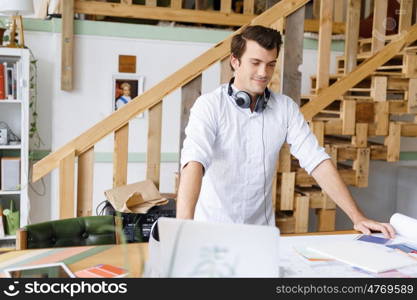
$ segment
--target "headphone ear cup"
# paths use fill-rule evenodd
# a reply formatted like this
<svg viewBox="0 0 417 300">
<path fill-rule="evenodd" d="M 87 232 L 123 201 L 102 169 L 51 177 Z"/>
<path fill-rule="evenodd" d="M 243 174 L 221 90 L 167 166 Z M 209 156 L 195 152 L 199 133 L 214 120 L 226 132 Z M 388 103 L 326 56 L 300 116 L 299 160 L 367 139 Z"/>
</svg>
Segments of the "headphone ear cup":
<svg viewBox="0 0 417 300">
<path fill-rule="evenodd" d="M 244 91 L 240 91 L 235 94 L 235 100 L 238 106 L 242 108 L 249 108 L 250 106 L 251 100 L 251 96 L 246 92 Z"/>
</svg>

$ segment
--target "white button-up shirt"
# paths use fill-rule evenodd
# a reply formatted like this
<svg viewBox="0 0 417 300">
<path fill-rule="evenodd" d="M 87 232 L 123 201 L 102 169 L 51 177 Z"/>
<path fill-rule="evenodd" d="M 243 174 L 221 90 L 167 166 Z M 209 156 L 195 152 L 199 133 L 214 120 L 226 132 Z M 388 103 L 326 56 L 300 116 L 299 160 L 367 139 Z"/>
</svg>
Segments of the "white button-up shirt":
<svg viewBox="0 0 417 300">
<path fill-rule="evenodd" d="M 189 161 L 196 161 L 202 164 L 205 171 L 202 181 L 202 185 L 194 216 L 195 220 L 230 223 L 264 224 L 275 225 L 275 214 L 272 208 L 272 181 L 276 167 L 279 151 L 285 141 L 290 145 L 290 151 L 299 161 L 301 166 L 310 174 L 316 166 L 329 157 L 323 148 L 319 146 L 318 142 L 301 113 L 297 104 L 290 98 L 284 95 L 271 93 L 267 106 L 263 112 L 253 112 L 249 109 L 240 108 L 232 97 L 227 94 L 227 83 L 210 93 L 198 97 L 191 110 L 189 122 L 185 130 L 186 136 L 181 155 L 181 167 L 185 166 Z"/>
</svg>

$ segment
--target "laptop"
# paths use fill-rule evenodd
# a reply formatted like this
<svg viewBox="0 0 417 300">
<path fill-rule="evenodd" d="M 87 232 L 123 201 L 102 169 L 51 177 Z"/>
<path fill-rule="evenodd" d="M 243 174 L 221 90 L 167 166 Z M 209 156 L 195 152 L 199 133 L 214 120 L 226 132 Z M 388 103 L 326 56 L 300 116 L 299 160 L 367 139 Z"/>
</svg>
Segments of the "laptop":
<svg viewBox="0 0 417 300">
<path fill-rule="evenodd" d="M 279 229 L 275 227 L 243 224 L 229 224 L 205 222 L 161 217 L 158 221 L 158 253 L 160 265 L 160 277 L 224 277 L 228 278 L 239 277 L 279 277 Z M 150 251 L 156 252 L 155 247 L 150 245 Z M 155 252 L 149 255 L 154 256 Z"/>
</svg>

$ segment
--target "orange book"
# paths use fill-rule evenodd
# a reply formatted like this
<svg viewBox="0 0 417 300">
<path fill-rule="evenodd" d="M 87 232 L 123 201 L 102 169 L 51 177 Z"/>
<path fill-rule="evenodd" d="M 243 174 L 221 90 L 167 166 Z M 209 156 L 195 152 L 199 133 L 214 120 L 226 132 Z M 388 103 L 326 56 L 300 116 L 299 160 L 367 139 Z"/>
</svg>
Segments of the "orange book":
<svg viewBox="0 0 417 300">
<path fill-rule="evenodd" d="M 122 268 L 111 265 L 105 264 L 100 264 L 89 268 L 78 271 L 74 273 L 76 277 L 81 278 L 115 278 L 124 277 L 128 274 L 127 270 Z"/>
<path fill-rule="evenodd" d="M 6 99 L 5 90 L 5 79 L 4 74 L 5 72 L 4 65 L 0 63 L 0 100 L 5 99 Z"/>
</svg>

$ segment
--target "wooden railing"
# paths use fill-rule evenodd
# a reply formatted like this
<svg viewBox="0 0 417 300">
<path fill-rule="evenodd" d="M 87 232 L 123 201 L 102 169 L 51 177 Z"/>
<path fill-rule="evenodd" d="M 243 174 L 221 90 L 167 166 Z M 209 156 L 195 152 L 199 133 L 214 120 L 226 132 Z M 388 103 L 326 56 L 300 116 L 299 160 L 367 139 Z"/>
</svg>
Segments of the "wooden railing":
<svg viewBox="0 0 417 300">
<path fill-rule="evenodd" d="M 74 189 L 75 177 L 78 181 L 77 200 L 77 215 L 91 215 L 92 207 L 94 151 L 95 144 L 108 135 L 114 132 L 113 177 L 113 186 L 117 187 L 126 183 L 127 173 L 127 160 L 129 121 L 139 114 L 149 109 L 149 123 L 147 157 L 147 178 L 152 180 L 159 187 L 160 166 L 161 125 L 162 117 L 162 101 L 168 94 L 181 87 L 185 90 L 196 89 L 201 91 L 201 76 L 202 72 L 218 61 L 222 61 L 223 69 L 227 71 L 229 62 L 226 58 L 230 52 L 230 44 L 232 35 L 210 49 L 177 71 L 100 122 L 79 136 L 46 157 L 34 165 L 32 180 L 36 181 L 48 174 L 55 168 L 59 168 L 59 184 L 60 218 L 73 217 L 75 209 L 74 196 Z M 268 26 L 289 15 L 306 4 L 310 0 L 286 0 L 280 2 L 251 21 L 250 24 Z M 75 161 L 78 156 L 78 174 L 75 174 Z M 189 120 L 185 115 L 181 123 L 185 123 Z M 240 29 L 233 34 L 236 34 L 242 30 Z M 200 80 L 200 84 L 195 85 Z"/>
<path fill-rule="evenodd" d="M 226 82 L 230 76 L 229 59 L 231 38 L 234 34 L 239 33 L 240 29 L 192 61 L 85 132 L 34 165 L 32 181 L 36 181 L 48 174 L 55 168 L 59 168 L 60 218 L 74 217 L 76 196 L 77 200 L 77 215 L 91 215 L 92 207 L 94 152 L 94 145 L 108 135 L 114 132 L 113 177 L 113 187 L 126 184 L 128 158 L 128 141 L 129 121 L 142 112 L 149 109 L 149 120 L 146 177 L 159 186 L 161 141 L 162 101 L 169 94 L 178 88 L 182 88 L 182 106 L 180 148 L 184 137 L 183 131 L 188 120 L 189 110 L 196 98 L 201 92 L 202 72 L 217 62 L 221 61 L 221 82 Z M 326 106 L 343 94 L 410 43 L 417 39 L 417 24 L 401 31 L 396 40 L 379 50 L 371 57 L 340 80 L 328 87 L 329 67 L 327 56 L 330 56 L 331 30 L 332 19 L 330 15 L 332 0 L 322 0 L 320 21 L 322 25 L 319 35 L 318 72 L 320 76 L 317 93 L 312 101 L 300 109 L 309 121 Z M 283 0 L 251 21 L 251 25 L 276 26 L 283 23 L 283 18 L 287 18 L 287 26 L 293 26 L 287 30 L 286 43 L 280 55 L 284 55 L 284 61 L 289 61 L 295 57 L 302 56 L 302 45 L 303 31 L 295 30 L 304 19 L 304 15 L 300 14 L 308 0 Z M 283 92 L 296 90 L 293 83 L 301 80 L 298 69 L 301 60 L 297 59 L 294 63 L 282 66 L 284 70 Z M 353 49 L 351 45 L 359 43 L 357 34 L 349 34 L 346 43 L 347 49 Z M 347 21 L 355 19 L 349 15 L 355 13 L 356 6 L 352 5 Z M 77 195 L 74 195 L 74 180 L 78 180 Z M 300 95 L 291 95 L 295 101 L 299 102 Z M 78 171 L 75 175 L 76 158 L 78 158 Z M 360 0 L 349 0 L 350 5 Z M 292 74 L 287 81 L 286 74 Z M 294 41 L 298 42 L 294 49 Z M 326 131 L 324 125 L 320 129 Z"/>
<path fill-rule="evenodd" d="M 235 12 L 232 8 L 232 0 L 220 0 L 220 10 L 208 10 L 204 3 L 208 2 L 204 0 L 195 0 L 195 9 L 183 8 L 183 0 L 169 0 L 169 7 L 165 7 L 157 6 L 157 0 L 146 0 L 144 5 L 135 4 L 130 0 L 120 0 L 118 3 L 112 2 L 76 0 L 61 0 L 62 27 L 61 84 L 61 90 L 71 91 L 73 88 L 73 52 L 74 48 L 73 39 L 73 25 L 75 13 L 83 14 L 89 17 L 105 16 L 110 17 L 142 19 L 184 22 L 202 24 L 210 24 L 228 26 L 242 26 L 249 23 L 256 15 L 254 10 L 255 0 L 245 0 L 235 3 L 242 3 L 243 7 L 240 13 Z M 304 19 L 299 21 L 298 26 L 303 26 L 305 32 L 318 32 L 320 27 L 319 19 Z M 338 22 L 334 22 L 330 25 L 332 33 L 339 34 L 344 33 L 345 29 L 344 24 L 339 17 Z M 337 0 L 331 0 L 335 5 L 337 12 L 343 10 L 343 1 Z M 284 29 L 287 22 L 282 22 L 282 32 Z M 313 0 L 313 2 L 319 2 L 319 0 Z M 270 0 L 271 3 L 278 2 Z"/>
<path fill-rule="evenodd" d="M 191 23 L 220 25 L 231 26 L 242 26 L 251 22 L 252 19 L 257 16 L 255 13 L 255 0 L 243 0 L 243 5 L 242 9 L 232 9 L 232 0 L 220 0 L 220 10 L 209 10 L 203 5 L 204 1 L 195 0 L 194 9 L 187 8 L 183 7 L 183 0 L 171 0 L 168 7 L 157 6 L 157 0 L 146 0 L 145 4 L 132 4 L 132 0 L 121 0 L 120 3 L 111 3 L 96 1 L 75 0 L 74 5 L 74 9 L 76 13 L 98 16 L 118 17 L 144 19 L 170 21 Z M 320 25 L 318 19 L 306 19 L 304 23 L 304 30 L 310 32 L 318 32 Z M 333 23 L 333 33 L 338 34 L 344 33 L 344 23 L 340 21 Z M 337 7 L 341 7 L 342 1 L 338 0 L 334 0 Z"/>
</svg>

